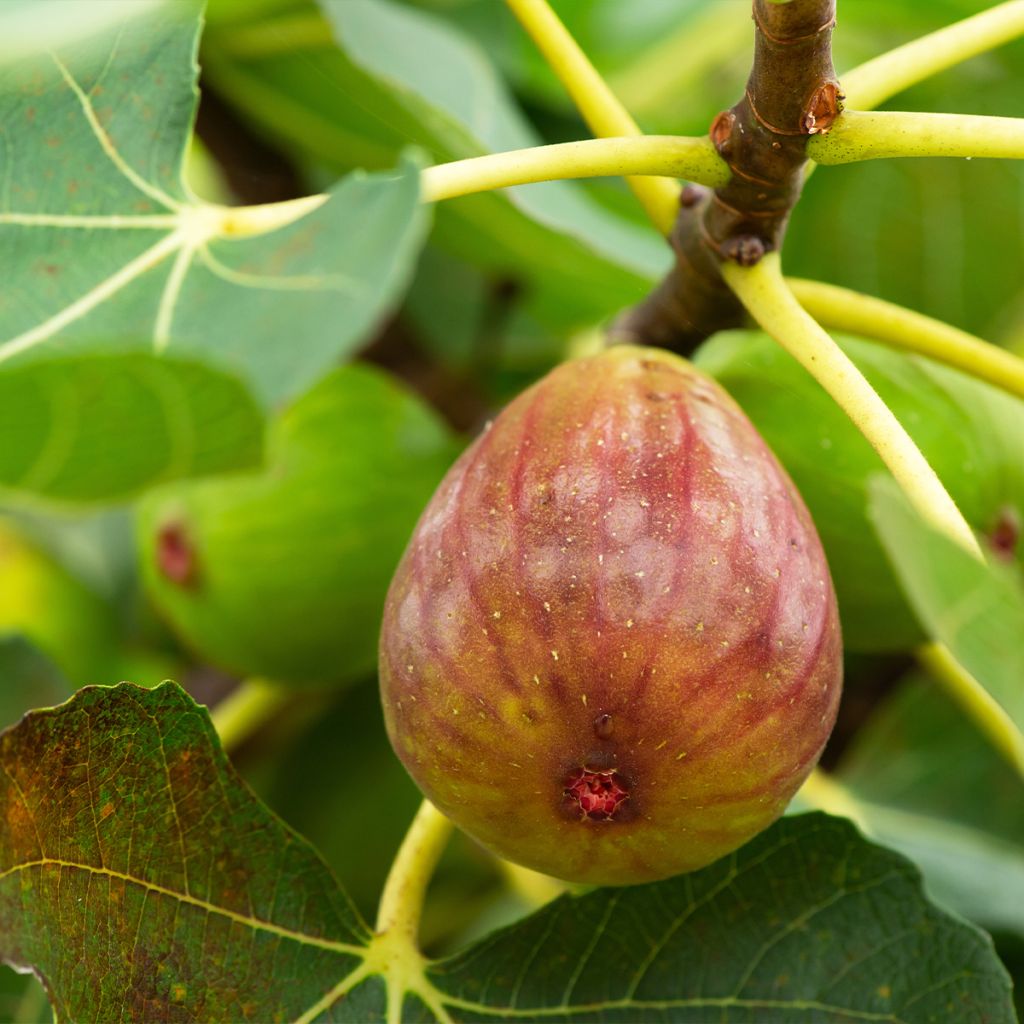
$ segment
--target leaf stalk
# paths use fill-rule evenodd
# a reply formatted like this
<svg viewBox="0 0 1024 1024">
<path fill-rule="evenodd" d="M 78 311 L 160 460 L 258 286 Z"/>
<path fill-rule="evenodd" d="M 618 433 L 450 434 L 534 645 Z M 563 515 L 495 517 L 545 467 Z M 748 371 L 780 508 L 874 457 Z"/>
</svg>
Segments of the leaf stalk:
<svg viewBox="0 0 1024 1024">
<path fill-rule="evenodd" d="M 657 136 L 597 138 L 486 155 L 429 167 L 422 172 L 422 198 L 428 203 L 484 191 L 549 180 L 612 176 L 665 175 L 688 178 L 706 185 L 716 186 L 728 180 L 729 172 L 707 137 Z"/>
<path fill-rule="evenodd" d="M 533 40 L 550 67 L 565 87 L 583 118 L 598 137 L 641 136 L 639 127 L 596 70 L 546 0 L 506 0 L 510 9 Z M 626 180 L 656 228 L 667 236 L 672 230 L 678 207 L 679 187 L 671 178 L 645 178 L 631 177 Z"/>
<path fill-rule="evenodd" d="M 895 112 L 875 112 L 847 110 L 835 121 L 831 132 L 810 139 L 807 155 L 821 165 L 836 165 L 881 158 L 938 157 L 1024 159 L 1024 119 L 1019 118 L 943 113 Z"/>
</svg>

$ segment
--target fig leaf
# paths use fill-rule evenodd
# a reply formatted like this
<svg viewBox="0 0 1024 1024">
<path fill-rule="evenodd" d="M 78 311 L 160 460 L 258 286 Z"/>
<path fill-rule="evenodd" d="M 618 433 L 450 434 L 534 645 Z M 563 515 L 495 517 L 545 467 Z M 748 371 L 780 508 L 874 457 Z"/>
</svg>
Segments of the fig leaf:
<svg viewBox="0 0 1024 1024">
<path fill-rule="evenodd" d="M 59 708 L 33 712 L 0 738 L 0 956 L 41 976 L 59 1019 L 267 1019 L 359 1021 L 384 1020 L 390 999 L 403 998 L 390 1019 L 467 1021 L 493 1019 L 703 1021 L 711 1015 L 737 1021 L 961 1020 L 1011 1023 L 1010 982 L 985 935 L 927 903 L 916 870 L 903 858 L 862 839 L 849 823 L 817 814 L 783 819 L 738 852 L 699 872 L 646 886 L 561 898 L 541 911 L 446 960 L 417 968 L 402 962 L 392 978 L 361 970 L 370 933 L 313 849 L 266 810 L 238 778 L 219 746 L 207 714 L 173 683 L 146 690 L 124 683 L 114 687 L 88 687 Z M 410 981 L 430 996 L 433 1009 L 405 992 Z"/>
<path fill-rule="evenodd" d="M 429 219 L 418 198 L 418 168 L 407 160 L 397 173 L 352 175 L 329 192 L 327 201 L 313 209 L 301 206 L 267 222 L 267 209 L 215 207 L 195 199 L 183 179 L 182 167 L 195 113 L 197 68 L 195 58 L 203 4 L 187 0 L 112 25 L 92 39 L 21 59 L 0 68 L 0 118 L 5 127 L 5 185 L 0 207 L 0 238 L 10 258 L 0 316 L 0 364 L 38 359 L 49 354 L 117 349 L 188 355 L 241 375 L 260 400 L 270 406 L 307 388 L 334 362 L 357 347 L 404 284 Z"/>
</svg>

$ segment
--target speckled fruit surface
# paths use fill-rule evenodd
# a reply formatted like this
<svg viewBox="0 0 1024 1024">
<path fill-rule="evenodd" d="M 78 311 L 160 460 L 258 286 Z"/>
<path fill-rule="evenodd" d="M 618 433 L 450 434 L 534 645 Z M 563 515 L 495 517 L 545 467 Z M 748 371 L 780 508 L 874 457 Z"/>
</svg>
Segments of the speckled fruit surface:
<svg viewBox="0 0 1024 1024">
<path fill-rule="evenodd" d="M 776 819 L 815 764 L 833 725 L 841 687 L 841 639 L 832 582 L 813 524 L 791 482 L 738 406 L 716 384 L 677 356 L 651 349 L 622 347 L 562 365 L 513 401 L 453 466 L 423 514 L 391 585 L 382 629 L 380 671 L 386 721 L 394 748 L 425 794 L 462 829 L 502 856 L 559 878 L 598 884 L 631 884 L 696 869 L 733 850 Z"/>
</svg>

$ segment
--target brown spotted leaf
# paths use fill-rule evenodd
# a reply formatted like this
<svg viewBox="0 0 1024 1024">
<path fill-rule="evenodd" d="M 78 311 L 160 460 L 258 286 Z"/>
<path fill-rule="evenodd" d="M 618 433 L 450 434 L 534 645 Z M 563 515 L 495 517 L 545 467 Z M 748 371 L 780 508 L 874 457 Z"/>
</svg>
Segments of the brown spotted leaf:
<svg viewBox="0 0 1024 1024">
<path fill-rule="evenodd" d="M 220 748 L 206 712 L 173 683 L 146 690 L 124 682 L 116 687 L 88 687 L 58 708 L 33 712 L 0 740 L 0 957 L 20 969 L 31 968 L 43 979 L 59 1020 L 104 1021 L 147 1020 L 296 1020 L 359 964 L 367 931 L 326 866 L 310 846 L 273 816 L 238 778 Z"/>
</svg>

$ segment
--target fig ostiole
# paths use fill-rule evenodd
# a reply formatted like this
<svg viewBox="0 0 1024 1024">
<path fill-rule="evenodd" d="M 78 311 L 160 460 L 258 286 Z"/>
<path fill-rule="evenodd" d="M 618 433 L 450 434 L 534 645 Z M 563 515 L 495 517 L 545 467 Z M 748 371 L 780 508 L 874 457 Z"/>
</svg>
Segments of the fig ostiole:
<svg viewBox="0 0 1024 1024">
<path fill-rule="evenodd" d="M 744 414 L 720 387 L 684 360 L 660 350 L 622 346 L 559 367 L 512 402 L 452 467 L 424 512 L 395 574 L 385 606 L 379 670 L 386 723 L 395 750 L 425 794 L 460 827 L 499 855 L 550 875 L 587 884 L 633 884 L 696 869 L 730 852 L 776 819 L 813 768 L 832 729 L 841 689 L 841 638 L 833 586 L 813 523 L 792 483 Z"/>
</svg>

